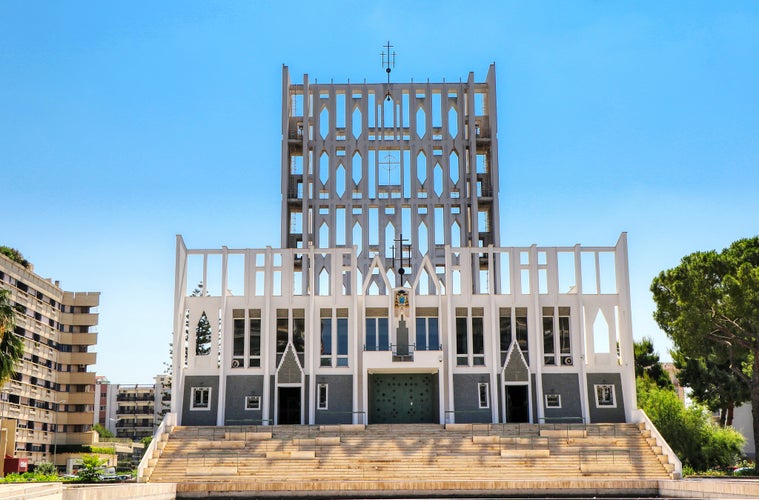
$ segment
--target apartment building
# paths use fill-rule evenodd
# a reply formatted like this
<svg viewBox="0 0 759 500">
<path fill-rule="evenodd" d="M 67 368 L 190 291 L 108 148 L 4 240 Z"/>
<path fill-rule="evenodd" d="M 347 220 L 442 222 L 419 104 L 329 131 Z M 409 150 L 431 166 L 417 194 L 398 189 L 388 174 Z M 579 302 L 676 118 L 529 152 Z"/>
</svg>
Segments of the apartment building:
<svg viewBox="0 0 759 500">
<path fill-rule="evenodd" d="M 97 340 L 99 292 L 69 292 L 62 289 L 59 283 L 39 276 L 28 262 L 14 260 L 0 253 L 0 288 L 10 290 L 10 299 L 17 309 L 15 334 L 23 338 L 25 353 L 16 373 L 0 390 L 0 417 L 16 429 L 9 437 L 5 454 L 20 458 L 26 458 L 30 464 L 46 461 L 54 461 L 58 445 L 91 444 L 95 399 L 95 374 L 87 369 L 96 362 L 96 353 L 91 351 Z"/>
<path fill-rule="evenodd" d="M 98 383 L 95 391 L 98 396 L 96 403 L 95 421 L 110 431 L 118 438 L 126 438 L 136 441 L 152 435 L 162 419 L 164 414 L 170 410 L 170 399 L 169 376 L 165 374 L 160 374 L 155 376 L 153 384 L 112 384 L 104 377 L 98 377 Z"/>
</svg>

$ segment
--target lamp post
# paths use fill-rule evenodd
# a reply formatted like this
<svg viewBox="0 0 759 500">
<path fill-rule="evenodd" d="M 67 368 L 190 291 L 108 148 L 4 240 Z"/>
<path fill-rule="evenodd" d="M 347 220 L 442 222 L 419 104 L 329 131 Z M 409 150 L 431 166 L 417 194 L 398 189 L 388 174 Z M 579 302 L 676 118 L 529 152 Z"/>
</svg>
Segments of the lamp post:
<svg viewBox="0 0 759 500">
<path fill-rule="evenodd" d="M 64 400 L 54 402 L 56 403 L 54 424 L 55 426 L 55 431 L 53 435 L 53 439 L 54 443 L 53 444 L 54 448 L 53 453 L 53 465 L 57 468 L 57 463 L 56 465 L 57 457 L 57 435 L 59 430 L 58 425 L 58 420 L 60 409 L 60 405 L 66 401 Z"/>
</svg>

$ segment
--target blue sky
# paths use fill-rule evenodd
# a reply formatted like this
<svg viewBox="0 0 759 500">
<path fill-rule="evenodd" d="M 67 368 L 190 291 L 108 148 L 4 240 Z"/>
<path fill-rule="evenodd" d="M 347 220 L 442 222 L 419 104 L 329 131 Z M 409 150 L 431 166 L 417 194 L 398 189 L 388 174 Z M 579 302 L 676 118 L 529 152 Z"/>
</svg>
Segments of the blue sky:
<svg viewBox="0 0 759 500">
<path fill-rule="evenodd" d="M 59 280 L 65 290 L 101 292 L 97 372 L 118 383 L 146 383 L 163 370 L 171 335 L 175 234 L 182 234 L 190 248 L 279 246 L 281 65 L 287 63 L 295 82 L 305 73 L 320 81 L 382 81 L 385 77 L 379 58 L 382 44 L 391 39 L 398 54 L 394 80 L 456 81 L 472 72 L 482 82 L 491 61 L 497 64 L 502 245 L 614 245 L 621 231 L 628 231 L 634 330 L 636 338 L 651 336 L 663 356 L 670 346 L 651 318 L 653 306 L 648 286 L 658 272 L 676 265 L 685 253 L 722 248 L 737 239 L 759 234 L 759 2 L 536 2 L 532 1 L 308 2 L 206 1 L 158 2 L 0 1 L 0 243 L 18 248 L 43 276 Z"/>
</svg>

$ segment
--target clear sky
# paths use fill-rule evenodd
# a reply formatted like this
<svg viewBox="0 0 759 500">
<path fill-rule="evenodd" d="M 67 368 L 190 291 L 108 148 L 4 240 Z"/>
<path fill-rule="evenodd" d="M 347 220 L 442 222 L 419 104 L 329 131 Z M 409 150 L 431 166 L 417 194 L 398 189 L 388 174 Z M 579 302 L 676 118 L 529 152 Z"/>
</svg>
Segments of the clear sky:
<svg viewBox="0 0 759 500">
<path fill-rule="evenodd" d="M 759 230 L 759 2 L 447 1 L 317 2 L 285 1 L 0 1 L 0 243 L 19 249 L 41 275 L 59 280 L 66 291 L 101 291 L 97 372 L 118 383 L 147 383 L 164 368 L 171 336 L 175 235 L 181 233 L 190 248 L 279 246 L 281 114 L 281 65 L 287 63 L 295 82 L 305 73 L 320 81 L 383 81 L 380 48 L 389 38 L 398 54 L 395 81 L 459 81 L 471 71 L 482 81 L 491 62 L 497 63 L 502 244 L 512 246 L 614 245 L 621 231 L 628 231 L 634 337 L 651 336 L 664 358 L 670 345 L 653 321 L 650 282 L 659 271 L 675 266 L 683 255 L 697 250 L 720 249 Z"/>
</svg>

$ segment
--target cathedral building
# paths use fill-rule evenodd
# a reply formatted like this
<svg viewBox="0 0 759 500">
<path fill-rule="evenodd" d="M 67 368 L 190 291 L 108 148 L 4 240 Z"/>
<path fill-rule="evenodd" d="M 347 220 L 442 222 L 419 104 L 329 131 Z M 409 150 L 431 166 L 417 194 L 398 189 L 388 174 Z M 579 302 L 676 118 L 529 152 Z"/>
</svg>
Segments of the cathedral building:
<svg viewBox="0 0 759 500">
<path fill-rule="evenodd" d="M 473 74 L 456 83 L 343 83 L 291 82 L 288 67 L 283 67 L 281 248 L 189 249 L 180 235 L 177 239 L 172 404 L 180 425 L 376 423 L 561 422 L 625 422 L 636 407 L 626 234 L 611 246 L 529 247 L 502 246 L 499 230 L 499 182 L 495 66 L 491 66 L 484 81 L 476 82 Z"/>
</svg>

